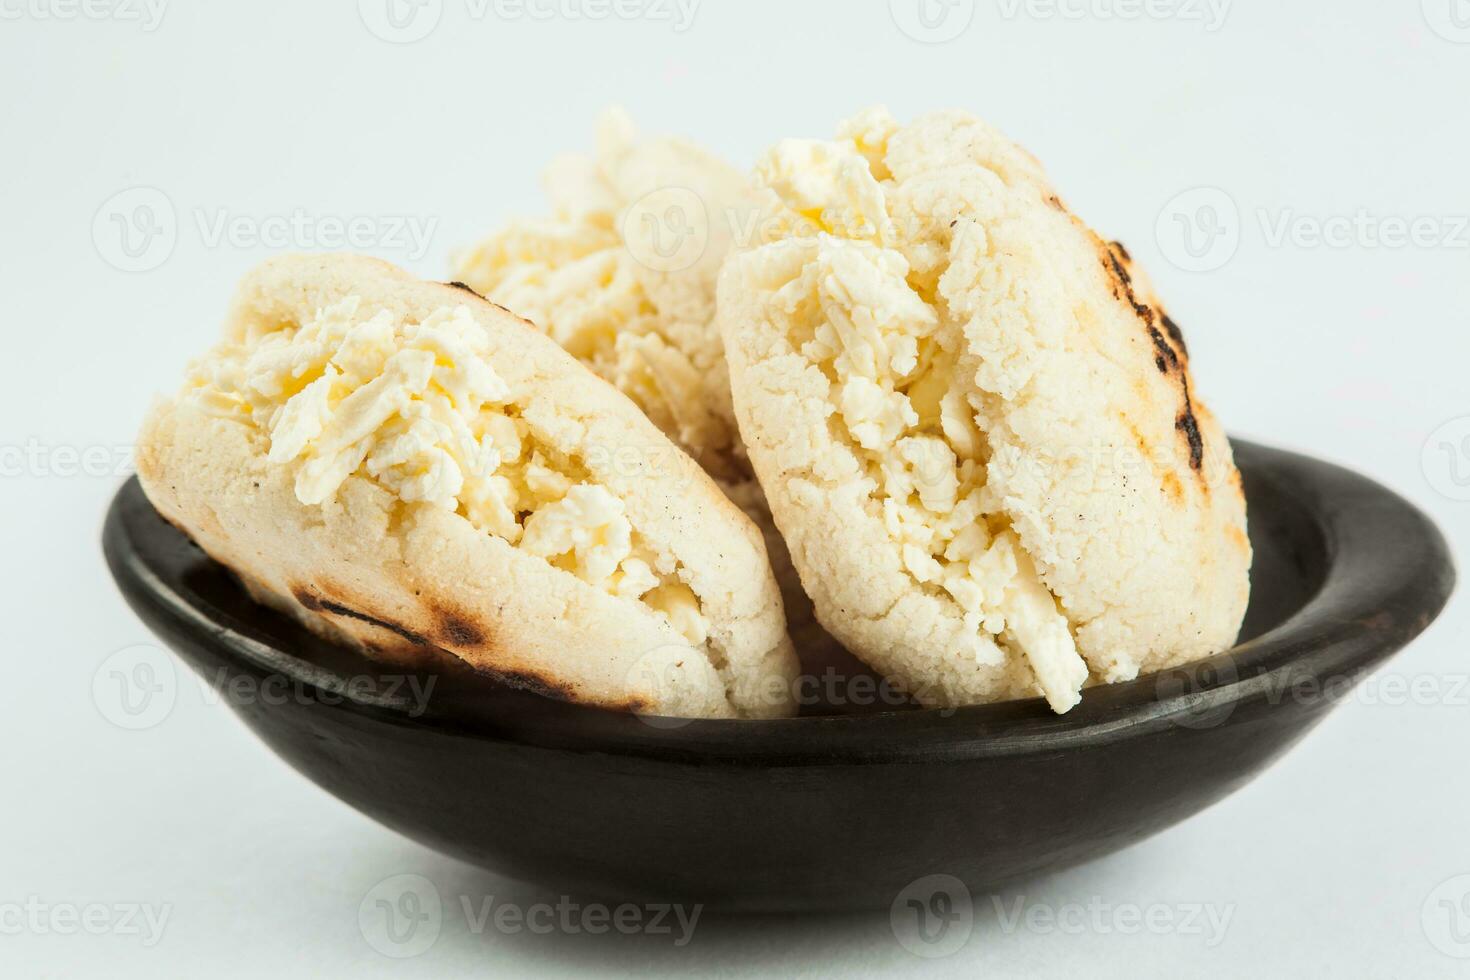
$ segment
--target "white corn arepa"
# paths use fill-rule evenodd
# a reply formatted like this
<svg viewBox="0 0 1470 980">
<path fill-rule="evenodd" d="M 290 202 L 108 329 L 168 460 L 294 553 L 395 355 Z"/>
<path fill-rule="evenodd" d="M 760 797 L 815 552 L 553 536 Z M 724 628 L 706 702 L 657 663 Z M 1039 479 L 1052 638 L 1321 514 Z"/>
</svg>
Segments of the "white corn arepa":
<svg viewBox="0 0 1470 980">
<path fill-rule="evenodd" d="M 552 213 L 545 218 L 516 220 L 453 257 L 453 277 L 528 320 L 625 394 L 711 473 L 721 479 L 749 478 L 732 407 L 721 337 L 714 321 L 716 279 L 732 238 L 732 223 L 751 209 L 755 192 L 745 174 L 690 142 L 670 137 L 640 138 L 626 112 L 613 109 L 598 117 L 593 154 L 563 154 L 549 165 L 543 178 Z"/>
<path fill-rule="evenodd" d="M 519 318 L 463 288 L 424 282 L 382 261 L 352 256 L 288 256 L 262 263 L 239 285 L 222 343 L 194 365 L 182 392 L 155 408 L 141 433 L 137 472 L 152 503 L 214 558 L 237 573 L 255 594 L 336 640 L 349 639 L 374 655 L 394 661 L 451 654 L 516 686 L 584 704 L 684 717 L 780 716 L 793 711 L 791 684 L 796 668 L 777 590 L 757 528 L 631 402 Z"/>
<path fill-rule="evenodd" d="M 1246 608 L 1250 559 L 1243 494 L 1226 437 L 1193 389 L 1184 340 L 1120 245 L 1105 243 L 1063 206 L 1035 159 L 982 121 L 961 112 L 932 113 L 904 127 L 876 108 L 843 125 L 835 142 L 785 140 L 764 157 L 756 173 L 779 216 L 758 242 L 729 256 L 719 280 L 718 303 L 740 429 L 778 525 L 822 624 L 855 653 L 930 705 L 952 706 L 1043 694 L 1057 712 L 1075 706 L 1085 685 L 1119 681 L 1220 651 L 1234 642 Z"/>
<path fill-rule="evenodd" d="M 611 108 L 598 117 L 593 154 L 565 154 L 552 162 L 543 178 L 552 213 L 543 218 L 515 220 L 454 257 L 453 278 L 527 319 L 598 374 L 633 399 L 656 424 L 710 473 L 720 487 L 761 529 L 794 634 L 805 634 L 802 645 L 821 645 L 820 630 L 805 632 L 813 614 L 749 463 L 734 416 L 721 336 L 714 317 L 718 271 L 733 241 L 757 231 L 754 187 L 744 173 L 696 145 L 674 137 L 641 137 L 625 111 Z"/>
</svg>

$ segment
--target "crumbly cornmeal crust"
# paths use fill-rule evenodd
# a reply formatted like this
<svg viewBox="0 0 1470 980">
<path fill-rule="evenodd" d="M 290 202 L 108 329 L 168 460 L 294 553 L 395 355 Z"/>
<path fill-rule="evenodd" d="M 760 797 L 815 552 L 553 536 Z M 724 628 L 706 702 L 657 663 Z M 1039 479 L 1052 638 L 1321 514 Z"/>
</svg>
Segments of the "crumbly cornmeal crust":
<svg viewBox="0 0 1470 980">
<path fill-rule="evenodd" d="M 544 179 L 553 214 L 543 219 L 515 221 L 454 257 L 454 276 L 482 294 L 529 319 L 573 355 L 634 400 L 645 413 L 716 477 L 733 480 L 749 476 L 733 413 L 721 339 L 714 322 L 715 282 L 732 237 L 731 213 L 749 209 L 753 191 L 744 174 L 696 146 L 675 138 L 640 139 L 627 115 L 614 109 L 599 117 L 593 156 L 564 155 L 549 167 Z"/>
<path fill-rule="evenodd" d="M 715 287 L 720 266 L 734 239 L 755 231 L 755 191 L 746 175 L 703 149 L 675 137 L 640 138 L 631 120 L 620 110 L 608 110 L 598 120 L 593 154 L 569 154 L 555 160 L 544 176 L 552 213 L 545 218 L 514 221 L 453 258 L 453 277 L 526 318 L 592 370 L 634 400 L 655 423 L 708 471 L 720 487 L 761 528 L 793 633 L 809 625 L 813 614 L 749 463 L 734 416 L 722 341 L 715 319 Z"/>
<path fill-rule="evenodd" d="M 389 659 L 431 657 L 441 649 L 521 686 L 574 701 L 683 716 L 765 716 L 789 713 L 795 661 L 759 533 L 702 472 L 627 401 L 525 323 L 467 290 L 419 281 L 383 262 L 340 256 L 283 258 L 264 263 L 241 283 L 222 344 L 194 365 L 182 391 L 151 413 L 139 444 L 139 475 L 151 500 L 216 558 L 239 573 L 255 594 L 337 640 L 346 638 Z"/>
<path fill-rule="evenodd" d="M 1043 694 L 1057 712 L 1074 706 L 1088 683 L 1114 682 L 1216 652 L 1233 643 L 1246 607 L 1250 558 L 1243 494 L 1224 433 L 1194 392 L 1183 338 L 1121 246 L 1103 242 L 1063 206 L 1035 160 L 988 125 L 960 112 L 936 113 L 904 127 L 876 108 L 843 125 L 835 142 L 785 140 L 764 157 L 757 174 L 777 215 L 765 240 L 730 257 L 720 277 L 718 302 L 739 425 L 775 517 L 823 625 L 853 651 L 931 705 L 955 705 Z"/>
</svg>

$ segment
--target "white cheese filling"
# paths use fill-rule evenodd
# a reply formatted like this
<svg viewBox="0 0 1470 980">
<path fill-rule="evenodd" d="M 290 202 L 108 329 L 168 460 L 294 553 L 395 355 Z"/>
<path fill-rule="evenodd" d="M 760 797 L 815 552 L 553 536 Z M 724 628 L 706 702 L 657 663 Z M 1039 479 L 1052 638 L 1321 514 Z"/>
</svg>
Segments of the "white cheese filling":
<svg viewBox="0 0 1470 980">
<path fill-rule="evenodd" d="M 1077 648 L 1067 619 L 1004 516 L 1004 503 L 986 492 L 987 443 L 976 422 L 979 393 L 967 394 L 955 366 L 965 343 L 961 324 L 951 322 L 914 272 L 911 256 L 946 269 L 954 253 L 935 262 L 935 249 L 970 247 L 956 235 L 953 244 L 904 235 L 889 213 L 883 181 L 874 176 L 886 137 L 884 119 L 863 117 L 848 126 L 849 138 L 839 142 L 785 141 L 760 163 L 758 177 L 786 206 L 787 238 L 757 251 L 758 279 L 774 289 L 772 308 L 803 358 L 822 369 L 832 383 L 834 413 L 865 470 L 868 495 L 897 547 L 905 570 L 921 586 L 941 590 L 961 609 L 971 640 L 955 653 L 992 663 L 1008 649 L 1024 654 L 1051 706 L 1063 712 L 1076 704 L 1089 671 Z"/>
<path fill-rule="evenodd" d="M 555 213 L 546 219 L 515 221 L 455 258 L 455 275 L 486 296 L 526 317 L 574 356 L 635 401 L 655 423 L 717 476 L 729 478 L 737 437 L 729 411 L 713 403 L 722 351 L 710 324 L 714 314 L 713 281 L 724 246 L 715 223 L 739 203 L 747 187 L 738 171 L 675 140 L 639 140 L 631 122 L 624 113 L 609 111 L 599 121 L 595 156 L 563 156 L 547 172 L 545 185 Z"/>
<path fill-rule="evenodd" d="M 245 344 L 226 344 L 193 367 L 189 383 L 195 400 L 209 410 L 252 424 L 268 435 L 270 464 L 295 467 L 295 495 L 305 505 L 319 505 L 333 498 L 344 481 L 354 475 L 372 479 L 405 502 L 433 506 L 459 514 L 479 530 L 502 539 L 620 598 L 642 601 L 697 647 L 709 633 L 695 593 L 679 580 L 676 560 L 653 551 L 630 523 L 623 501 L 589 478 L 577 462 L 540 445 L 511 402 L 510 389 L 493 368 L 489 338 L 465 307 L 442 307 L 418 323 L 402 323 L 386 310 L 362 317 L 359 298 L 350 297 L 323 309 L 302 325 L 271 331 Z"/>
</svg>

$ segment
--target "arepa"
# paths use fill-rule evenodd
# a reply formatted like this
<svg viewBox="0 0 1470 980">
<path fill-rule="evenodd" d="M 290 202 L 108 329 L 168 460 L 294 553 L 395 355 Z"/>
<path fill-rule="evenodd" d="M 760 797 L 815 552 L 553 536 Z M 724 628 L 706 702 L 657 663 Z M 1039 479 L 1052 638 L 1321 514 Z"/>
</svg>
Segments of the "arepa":
<svg viewBox="0 0 1470 980">
<path fill-rule="evenodd" d="M 462 287 L 423 282 L 384 262 L 351 256 L 291 256 L 265 262 L 241 282 L 222 343 L 192 367 L 184 389 L 152 411 L 137 449 L 139 478 L 154 505 L 263 599 L 287 610 L 314 629 L 391 660 L 448 652 L 481 670 L 547 695 L 612 708 L 688 717 L 773 716 L 791 712 L 795 661 L 760 535 L 744 515 L 629 401 L 528 324 Z"/>
<path fill-rule="evenodd" d="M 1234 642 L 1247 603 L 1250 556 L 1243 498 L 1229 443 L 1195 390 L 1182 335 L 1119 245 L 1104 242 L 1065 208 L 1035 159 L 982 121 L 959 112 L 935 113 L 903 127 L 879 108 L 844 124 L 836 141 L 785 140 L 766 155 L 756 172 L 778 221 L 727 260 L 718 285 L 718 306 L 739 426 L 761 484 L 821 623 L 851 650 L 930 705 L 958 705 L 1043 694 L 1057 712 L 1075 706 L 1087 684 L 1113 682 L 1217 652 Z"/>
</svg>

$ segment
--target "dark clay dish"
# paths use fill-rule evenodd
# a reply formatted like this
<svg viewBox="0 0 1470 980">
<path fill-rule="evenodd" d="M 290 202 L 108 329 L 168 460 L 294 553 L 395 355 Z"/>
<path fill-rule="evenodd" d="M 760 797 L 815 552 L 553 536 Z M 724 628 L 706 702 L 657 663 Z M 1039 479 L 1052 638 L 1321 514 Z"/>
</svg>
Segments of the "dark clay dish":
<svg viewBox="0 0 1470 980">
<path fill-rule="evenodd" d="M 1242 442 L 1235 445 L 1246 489 L 1255 557 L 1252 601 L 1240 644 L 1226 653 L 1188 667 L 1086 692 L 1079 708 L 1058 717 L 1040 699 L 949 711 L 902 709 L 862 675 L 814 684 L 814 690 L 846 692 L 843 714 L 817 703 L 801 718 L 779 721 L 679 721 L 622 714 L 550 700 L 447 664 L 412 678 L 327 642 L 250 600 L 234 579 L 155 512 L 134 479 L 120 490 L 106 520 L 103 550 L 122 592 L 143 621 L 229 702 L 271 749 L 322 787 L 382 823 L 441 851 L 504 874 L 580 895 L 631 900 L 688 901 L 744 909 L 886 908 L 906 885 L 927 874 L 953 874 L 977 892 L 1114 851 L 1182 820 L 1244 785 L 1308 731 L 1357 681 L 1424 630 L 1446 603 L 1455 579 L 1445 540 L 1425 516 L 1394 493 L 1354 473 L 1313 459 Z M 290 695 L 231 697 L 231 692 L 268 690 Z"/>
</svg>

